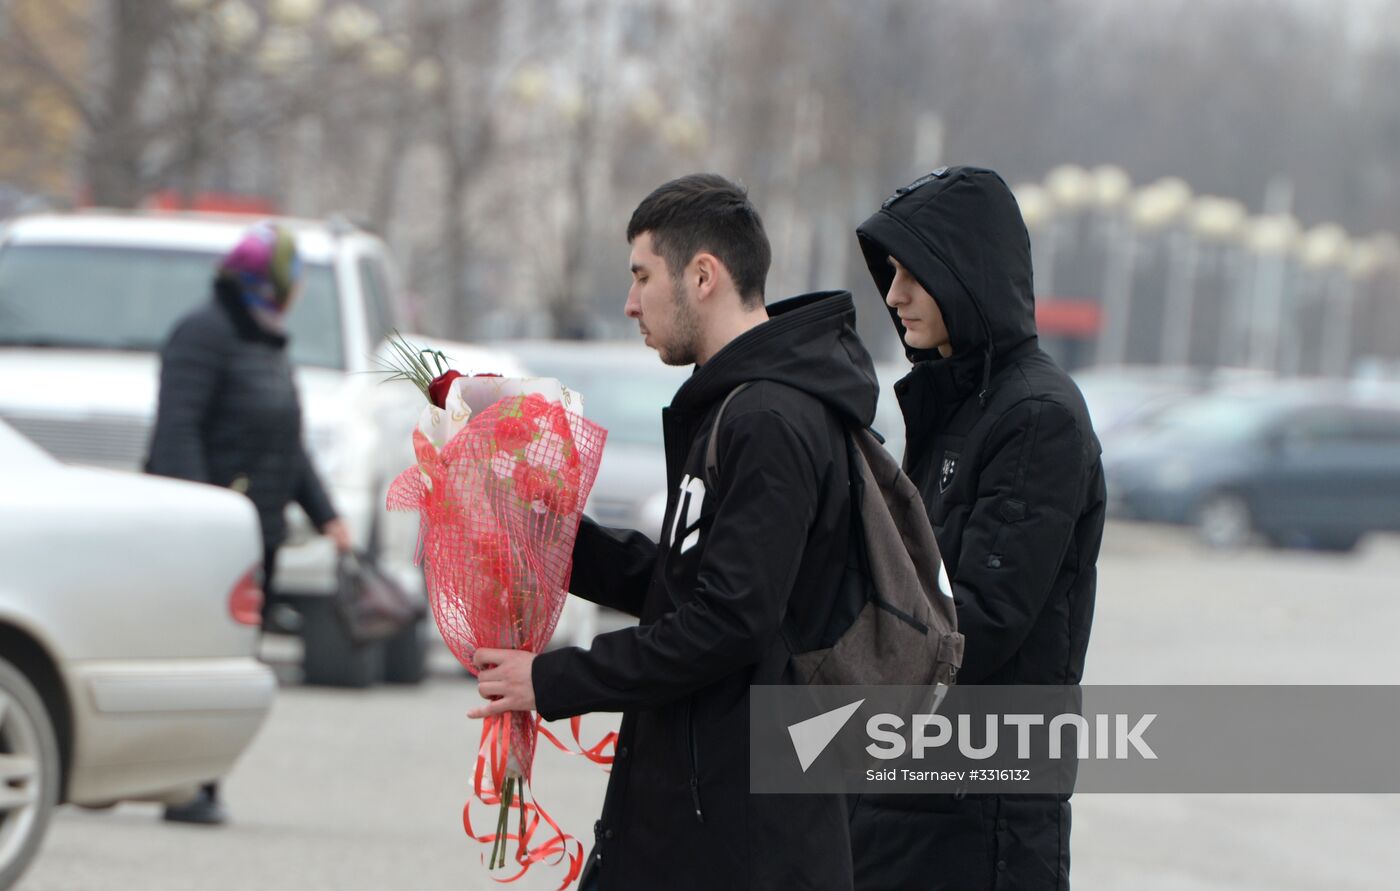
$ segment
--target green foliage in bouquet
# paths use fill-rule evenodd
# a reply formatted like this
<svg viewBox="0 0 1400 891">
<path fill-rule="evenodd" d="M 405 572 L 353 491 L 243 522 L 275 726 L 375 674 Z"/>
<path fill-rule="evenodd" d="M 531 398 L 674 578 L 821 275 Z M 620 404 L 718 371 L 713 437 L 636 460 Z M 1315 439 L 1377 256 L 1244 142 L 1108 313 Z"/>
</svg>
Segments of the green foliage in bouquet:
<svg viewBox="0 0 1400 891">
<path fill-rule="evenodd" d="M 398 330 L 392 330 L 388 337 L 388 342 L 395 354 L 395 359 L 379 359 L 382 372 L 389 375 L 385 382 L 400 380 L 410 381 L 430 403 L 442 408 L 447 384 L 461 374 L 450 368 L 447 357 L 439 350 L 419 349 L 408 342 Z"/>
</svg>

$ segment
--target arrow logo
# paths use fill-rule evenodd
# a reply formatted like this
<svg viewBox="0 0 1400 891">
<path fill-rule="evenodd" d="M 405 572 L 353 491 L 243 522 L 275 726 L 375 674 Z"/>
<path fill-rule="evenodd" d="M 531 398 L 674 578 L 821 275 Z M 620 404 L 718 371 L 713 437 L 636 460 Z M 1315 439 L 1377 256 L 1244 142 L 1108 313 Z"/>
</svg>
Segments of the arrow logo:
<svg viewBox="0 0 1400 891">
<path fill-rule="evenodd" d="M 789 726 L 788 728 L 801 768 L 804 773 L 831 742 L 863 703 L 864 698 L 852 703 Z"/>
</svg>

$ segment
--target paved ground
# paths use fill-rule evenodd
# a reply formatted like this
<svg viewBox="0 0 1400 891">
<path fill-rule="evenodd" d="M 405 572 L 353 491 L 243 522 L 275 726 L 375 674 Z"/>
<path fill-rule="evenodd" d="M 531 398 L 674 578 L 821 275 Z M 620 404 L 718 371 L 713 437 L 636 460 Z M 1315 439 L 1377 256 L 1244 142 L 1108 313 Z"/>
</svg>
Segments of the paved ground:
<svg viewBox="0 0 1400 891">
<path fill-rule="evenodd" d="M 351 693 L 287 686 L 264 730 L 226 786 L 235 823 L 220 830 L 164 826 L 152 805 L 125 805 L 104 814 L 65 809 L 57 816 L 41 858 L 20 887 L 24 891 L 241 891 L 245 889 L 465 891 L 494 888 L 480 862 L 480 849 L 463 837 L 459 821 L 475 755 L 477 725 L 464 717 L 475 690 L 448 662 L 441 662 L 435 679 L 420 689 Z M 1233 557 L 1204 554 L 1180 536 L 1147 527 L 1112 526 L 1101 566 L 1100 600 L 1086 681 L 1093 683 L 1400 683 L 1394 640 L 1400 621 L 1400 540 L 1375 541 L 1351 559 L 1257 551 Z M 1076 798 L 1073 856 L 1076 891 L 1298 891 L 1400 888 L 1400 796 L 1168 796 L 1086 795 Z M 607 779 L 597 768 L 545 748 L 537 762 L 537 787 L 544 803 L 567 828 L 587 837 Z M 525 889 L 554 888 L 544 877 L 510 886 Z M 283 663 L 295 655 L 280 644 L 268 656 Z M 601 718 L 587 725 L 592 736 L 610 726 Z"/>
</svg>

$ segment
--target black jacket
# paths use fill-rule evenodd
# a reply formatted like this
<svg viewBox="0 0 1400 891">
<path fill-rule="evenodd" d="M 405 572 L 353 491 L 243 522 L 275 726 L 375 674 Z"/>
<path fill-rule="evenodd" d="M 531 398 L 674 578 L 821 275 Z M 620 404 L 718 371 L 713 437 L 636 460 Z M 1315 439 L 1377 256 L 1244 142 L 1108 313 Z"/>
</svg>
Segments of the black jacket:
<svg viewBox="0 0 1400 891">
<path fill-rule="evenodd" d="M 286 534 L 284 511 L 291 500 L 301 505 L 318 529 L 337 516 L 303 446 L 301 426 L 301 408 L 286 350 L 286 337 L 261 328 L 243 305 L 233 285 L 221 279 L 216 282 L 214 298 L 179 321 L 161 351 L 161 373 L 157 412 L 146 472 L 244 490 L 258 510 L 265 549 L 278 547 Z"/>
<path fill-rule="evenodd" d="M 734 340 L 693 373 L 663 415 L 670 497 L 660 546 L 637 533 L 583 523 L 575 550 L 571 592 L 640 617 L 640 626 L 598 636 L 589 650 L 565 649 L 539 655 L 532 670 L 538 709 L 548 720 L 594 711 L 624 711 L 615 763 L 594 848 L 602 889 L 741 891 L 748 889 L 844 891 L 852 886 L 845 802 L 838 796 L 749 794 L 749 685 L 788 683 L 791 652 L 817 648 L 837 598 L 851 526 L 845 426 L 871 423 L 878 391 L 870 356 L 856 336 L 850 294 L 827 291 L 770 306 L 770 320 Z M 709 492 L 704 481 L 705 449 L 716 410 L 734 386 L 757 380 L 728 405 L 718 435 L 719 491 Z"/>
<path fill-rule="evenodd" d="M 1106 498 L 1099 449 L 1083 399 L 1073 381 L 1039 348 L 1036 335 L 1029 238 L 1013 196 L 999 176 L 990 170 L 964 167 L 942 170 L 896 195 L 858 228 L 859 242 L 882 296 L 894 277 L 886 258 L 897 258 L 936 300 L 951 336 L 952 357 L 909 349 L 913 370 L 895 388 L 907 425 L 905 468 L 922 492 L 949 574 L 966 647 L 959 684 L 1078 684 L 1082 675 L 1092 616 Z M 856 815 L 858 888 L 1067 888 L 1068 800 L 1016 797 L 890 796 L 864 799 Z M 913 862 L 929 864 L 929 881 L 900 880 L 880 852 L 906 843 Z"/>
</svg>

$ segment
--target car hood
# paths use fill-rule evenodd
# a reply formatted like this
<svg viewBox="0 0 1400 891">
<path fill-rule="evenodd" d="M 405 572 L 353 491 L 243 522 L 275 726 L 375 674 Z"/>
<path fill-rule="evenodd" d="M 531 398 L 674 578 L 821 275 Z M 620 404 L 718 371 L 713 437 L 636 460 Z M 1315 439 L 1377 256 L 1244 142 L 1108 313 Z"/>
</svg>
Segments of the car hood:
<svg viewBox="0 0 1400 891">
<path fill-rule="evenodd" d="M 0 412 L 20 414 L 118 415 L 149 420 L 154 411 L 158 388 L 160 360 L 157 353 L 143 352 L 0 348 Z M 343 397 L 346 375 L 339 370 L 301 366 L 294 373 L 309 414 L 331 413 L 328 407 Z"/>
<path fill-rule="evenodd" d="M 160 360 L 157 353 L 84 350 L 22 349 L 0 349 L 0 416 L 63 461 L 126 470 L 138 470 L 145 458 L 158 395 Z M 303 404 L 304 427 L 309 441 L 316 439 L 319 431 L 328 431 L 320 439 L 336 439 L 341 420 L 363 394 L 356 392 L 375 386 L 369 375 L 349 375 L 334 369 L 301 367 L 294 371 Z M 398 392 L 400 405 L 408 399 Z"/>
<path fill-rule="evenodd" d="M 36 414 L 149 416 L 155 401 L 159 359 L 155 353 L 106 351 L 5 348 L 0 350 L 0 413 L 29 415 Z"/>
</svg>

